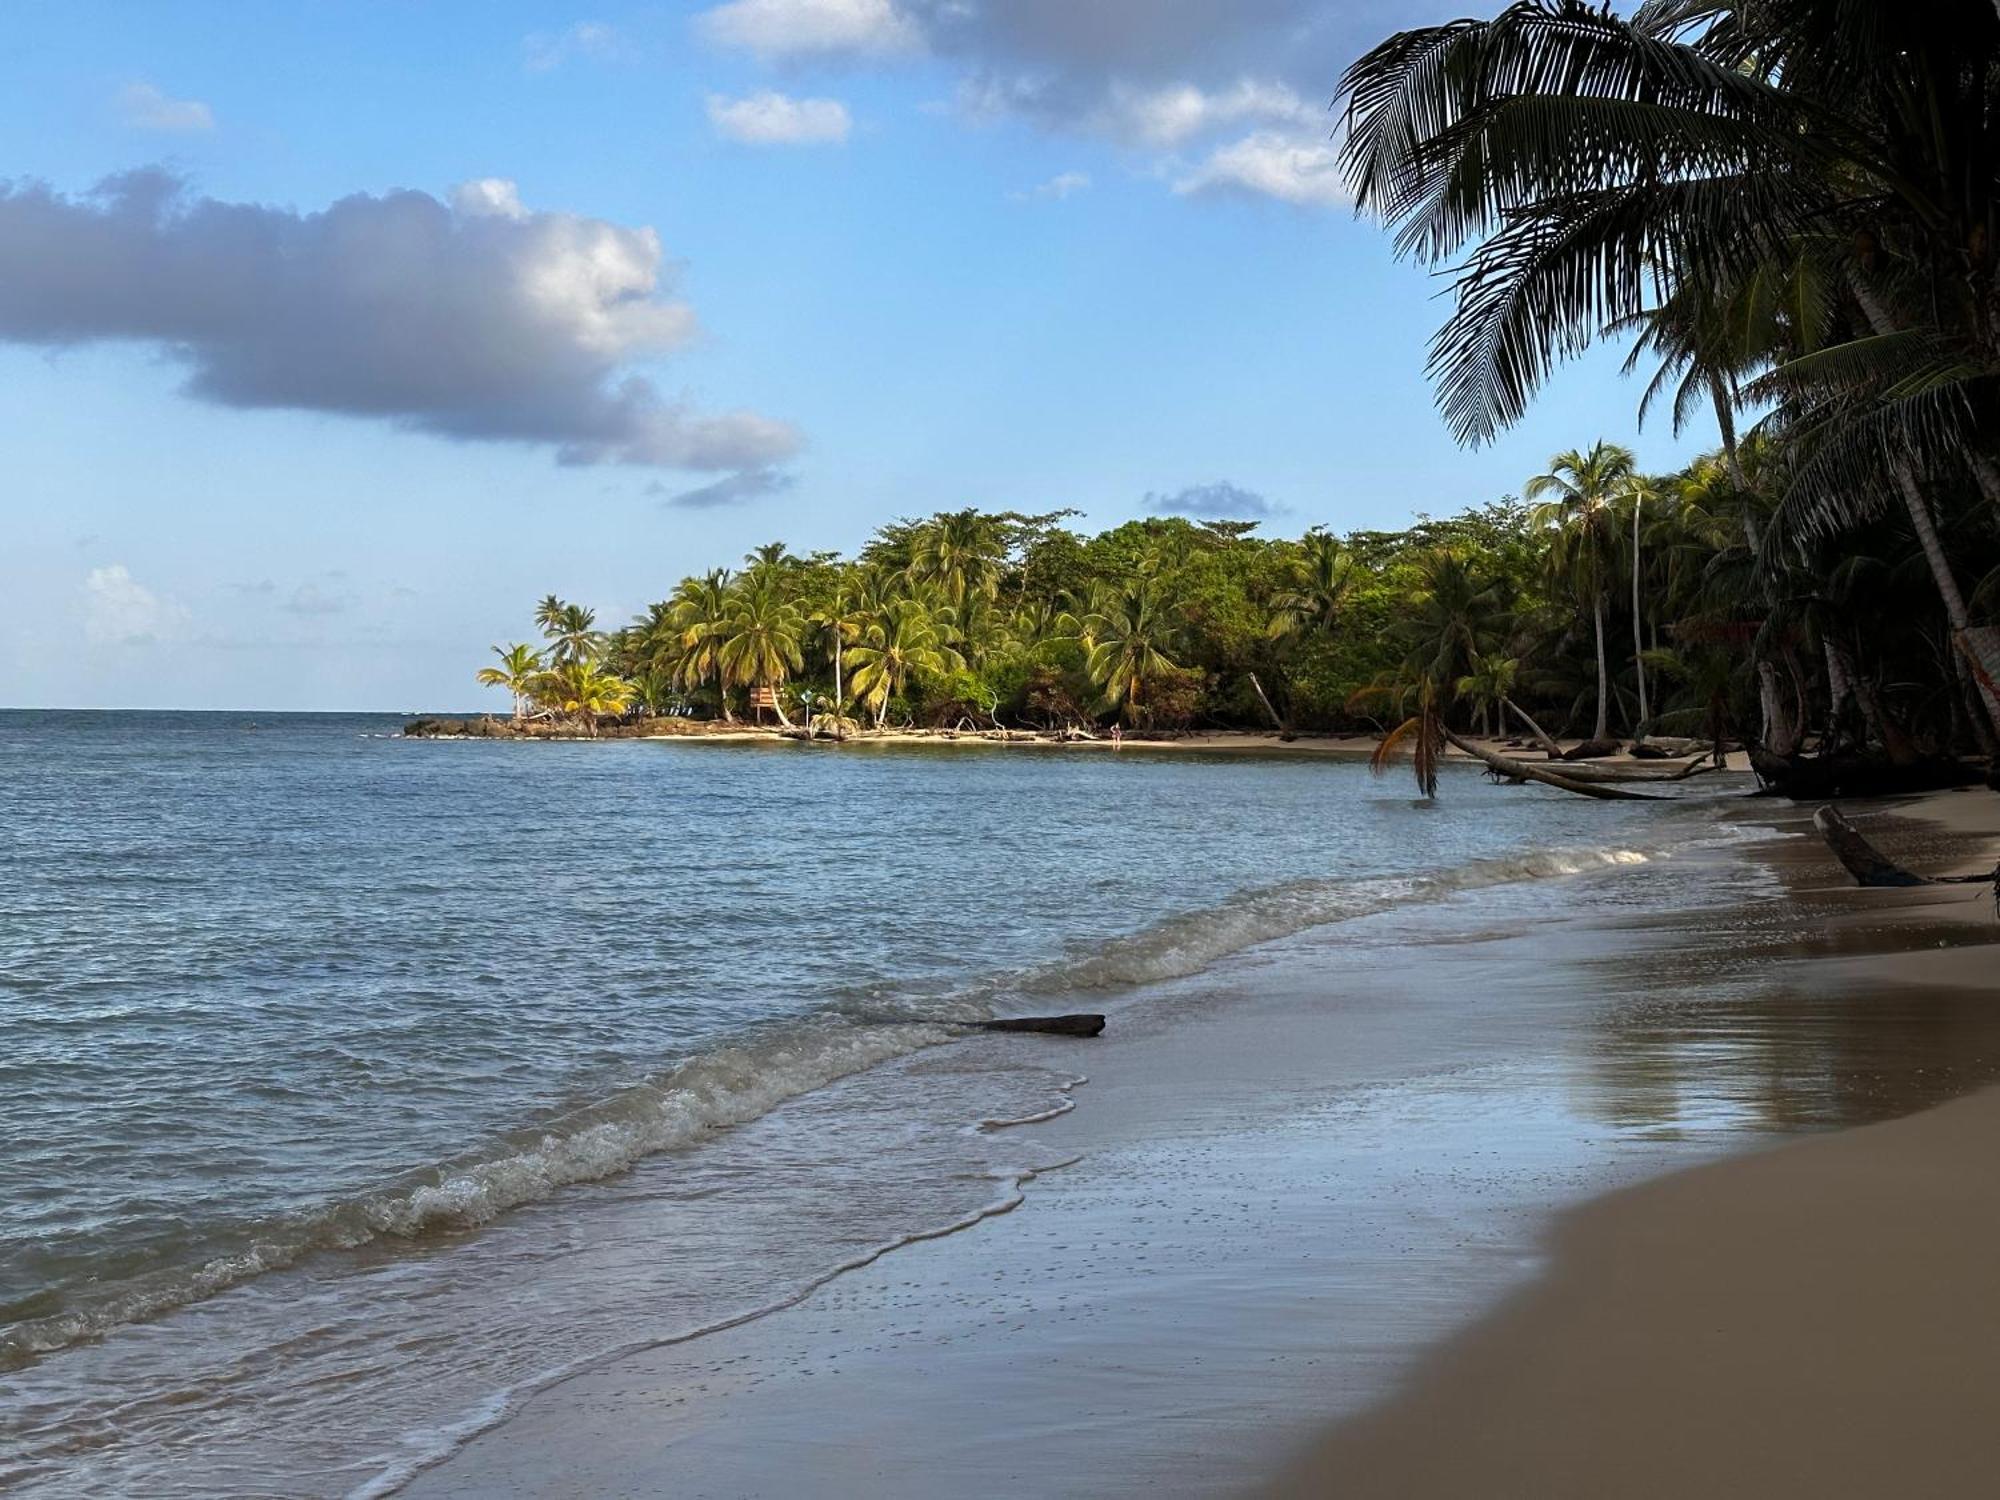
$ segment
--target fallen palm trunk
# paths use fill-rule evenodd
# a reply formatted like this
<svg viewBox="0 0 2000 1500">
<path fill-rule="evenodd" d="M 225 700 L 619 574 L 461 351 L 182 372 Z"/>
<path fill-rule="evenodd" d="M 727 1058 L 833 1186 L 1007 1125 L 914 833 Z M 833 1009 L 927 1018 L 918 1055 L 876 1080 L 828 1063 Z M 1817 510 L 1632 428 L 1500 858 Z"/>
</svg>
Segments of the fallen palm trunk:
<svg viewBox="0 0 2000 1500">
<path fill-rule="evenodd" d="M 1667 768 L 1657 763 L 1643 767 L 1623 767 L 1581 763 L 1565 765 L 1560 774 L 1570 780 L 1593 783 L 1665 783 L 1676 782 L 1719 769 L 1706 757 L 1677 767 Z"/>
<path fill-rule="evenodd" d="M 1617 786 L 1589 783 L 1547 770 L 1541 766 L 1500 756 L 1460 737 L 1447 728 L 1442 730 L 1443 736 L 1448 743 L 1511 779 L 1533 781 L 1585 796 L 1605 800 L 1660 800 L 1643 793 L 1629 791 Z"/>
<path fill-rule="evenodd" d="M 1843 865 L 1862 887 L 1902 888 L 1941 884 L 1994 884 L 2000 896 L 2000 866 L 1991 874 L 1929 877 L 1911 872 L 1894 863 L 1873 846 L 1834 806 L 1822 806 L 1814 815 L 1814 826 Z"/>
</svg>

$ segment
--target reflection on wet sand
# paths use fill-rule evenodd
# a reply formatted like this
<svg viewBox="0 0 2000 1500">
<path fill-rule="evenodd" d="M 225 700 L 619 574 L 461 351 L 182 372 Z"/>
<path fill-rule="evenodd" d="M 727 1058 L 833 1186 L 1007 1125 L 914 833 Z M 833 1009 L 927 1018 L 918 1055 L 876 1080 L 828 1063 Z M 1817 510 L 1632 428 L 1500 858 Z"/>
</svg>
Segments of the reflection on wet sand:
<svg viewBox="0 0 2000 1500">
<path fill-rule="evenodd" d="M 1581 963 L 1602 979 L 1608 1000 L 1589 1029 L 1573 1103 L 1580 1113 L 1616 1126 L 1668 1134 L 1728 1127 L 1787 1132 L 1862 1124 L 1909 1114 L 2000 1079 L 2000 1004 L 1991 988 L 1887 980 L 1862 960 L 1939 950 L 1981 948 L 2000 939 L 1990 892 L 1977 886 L 1883 893 L 1828 883 L 1838 877 L 1816 841 L 1788 835 L 1754 851 L 1775 879 L 1770 896 L 1702 911 L 1640 916 L 1605 930 L 1611 940 Z M 1916 869 L 1944 871 L 1976 865 L 1987 842 L 1879 813 L 1863 820 L 1872 838 Z M 1801 817 L 1780 824 L 1786 835 L 1805 823 Z"/>
</svg>

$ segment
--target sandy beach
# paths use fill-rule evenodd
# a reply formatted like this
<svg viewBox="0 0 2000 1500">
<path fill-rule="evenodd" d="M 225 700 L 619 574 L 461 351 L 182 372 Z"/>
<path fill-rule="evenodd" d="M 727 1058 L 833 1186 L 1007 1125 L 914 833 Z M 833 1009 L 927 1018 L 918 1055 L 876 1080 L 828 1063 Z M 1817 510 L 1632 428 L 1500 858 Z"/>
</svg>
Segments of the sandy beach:
<svg viewBox="0 0 2000 1500">
<path fill-rule="evenodd" d="M 1923 1113 L 1686 1171 L 1594 1202 L 1564 1217 L 1548 1239 L 1549 1269 L 1533 1288 L 1424 1362 L 1394 1399 L 1326 1434 L 1262 1493 L 1357 1496 L 1965 1496 L 1988 1493 L 2000 1454 L 2000 1284 L 1993 1278 L 1991 1245 L 2000 1233 L 2000 1089 L 1989 1088 Z M 1883 994 L 1957 990 L 2000 1006 L 2000 947 L 1942 946 L 1826 963 L 1828 977 Z M 1966 792 L 1925 798 L 1900 808 L 1901 816 L 1948 835 L 1960 869 L 1984 869 L 2000 840 L 2000 797 Z M 1868 923 L 1994 925 L 1991 893 L 1976 886 L 1874 895 Z"/>
<path fill-rule="evenodd" d="M 985 1057 L 1044 1059 L 1058 1093 L 1044 1117 L 1011 1128 L 1042 1164 L 996 1217 L 859 1267 L 767 1318 L 616 1360 L 543 1390 L 408 1487 L 417 1496 L 685 1493 L 690 1496 L 1016 1494 L 1950 1494 L 1997 1450 L 1987 1423 L 1999 1306 L 1984 1255 L 2000 1206 L 1989 1164 L 2000 1094 L 1949 1102 L 2000 1079 L 1991 898 L 1976 889 L 1856 891 L 1804 829 L 1806 810 L 1762 809 L 1770 831 L 1751 851 L 1711 850 L 1555 887 L 1488 889 L 1428 908 L 1402 908 L 1270 947 L 1115 1011 L 1106 1039 L 1066 1051 L 1011 1038 Z M 1947 793 L 1865 821 L 1887 847 L 1920 869 L 1978 868 L 1996 849 L 1998 798 Z M 898 1066 L 978 1070 L 982 1055 L 956 1048 Z M 1666 880 L 1682 905 L 1657 907 Z"/>
</svg>

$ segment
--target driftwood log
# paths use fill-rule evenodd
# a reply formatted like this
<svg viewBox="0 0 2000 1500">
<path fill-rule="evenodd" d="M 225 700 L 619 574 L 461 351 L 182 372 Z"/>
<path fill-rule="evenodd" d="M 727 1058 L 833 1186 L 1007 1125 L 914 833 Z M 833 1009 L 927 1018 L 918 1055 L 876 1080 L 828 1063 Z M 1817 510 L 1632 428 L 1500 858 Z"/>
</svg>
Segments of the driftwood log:
<svg viewBox="0 0 2000 1500">
<path fill-rule="evenodd" d="M 1618 754 L 1622 747 L 1621 742 L 1613 739 L 1594 739 L 1584 741 L 1562 754 L 1561 759 L 1566 762 L 1577 762 L 1604 758 Z"/>
<path fill-rule="evenodd" d="M 1094 1013 L 1078 1013 L 1047 1017 L 1005 1018 L 972 1023 L 975 1029 L 998 1032 L 1027 1032 L 1095 1038 L 1105 1030 L 1106 1016 Z"/>
<path fill-rule="evenodd" d="M 1644 766 L 1610 766 L 1592 763 L 1564 764 L 1558 774 L 1570 780 L 1593 783 L 1665 783 L 1681 781 L 1719 769 L 1707 756 L 1675 767 L 1658 761 Z"/>
<path fill-rule="evenodd" d="M 1904 869 L 1881 853 L 1834 807 L 1829 805 L 1819 808 L 1814 816 L 1814 826 L 1840 861 L 1860 886 L 1876 888 L 1904 888 L 1943 884 L 1993 884 L 2000 899 L 2000 866 L 1991 874 L 1927 877 Z"/>
</svg>

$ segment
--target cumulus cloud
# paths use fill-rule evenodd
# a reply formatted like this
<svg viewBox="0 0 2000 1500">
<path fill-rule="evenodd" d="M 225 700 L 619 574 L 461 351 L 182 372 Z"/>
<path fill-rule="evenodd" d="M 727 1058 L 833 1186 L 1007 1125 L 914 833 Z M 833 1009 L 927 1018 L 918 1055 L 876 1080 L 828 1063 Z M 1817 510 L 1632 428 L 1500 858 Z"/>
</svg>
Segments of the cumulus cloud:
<svg viewBox="0 0 2000 1500">
<path fill-rule="evenodd" d="M 727 139 L 750 145 L 800 145 L 837 144 L 846 141 L 852 127 L 849 113 L 840 101 L 828 98 L 795 98 L 767 89 L 736 100 L 714 94 L 707 98 L 707 114 L 717 133 Z"/>
<path fill-rule="evenodd" d="M 191 196 L 175 176 L 150 168 L 111 179 L 75 198 L 36 183 L 0 185 L 0 340 L 52 348 L 115 340 L 151 346 L 187 369 L 186 393 L 226 407 L 300 409 L 374 419 L 447 438 L 549 445 L 564 464 L 610 463 L 719 470 L 759 467 L 795 453 L 801 438 L 789 425 L 749 411 L 703 414 L 668 396 L 632 366 L 684 347 L 699 331 L 693 309 L 671 295 L 671 270 L 655 232 L 569 214 L 527 210 L 511 183 L 493 178 L 464 186 L 447 203 L 417 190 L 352 196 L 312 213 Z"/>
<path fill-rule="evenodd" d="M 1261 131 L 1214 149 L 1196 168 L 1175 180 L 1174 189 L 1178 194 L 1237 193 L 1269 197 L 1303 207 L 1329 207 L 1349 202 L 1348 188 L 1341 174 L 1337 149 L 1333 144 L 1275 131 Z"/>
<path fill-rule="evenodd" d="M 649 487 L 649 493 L 663 496 L 662 504 L 675 508 L 704 509 L 728 507 L 791 489 L 796 482 L 795 476 L 768 468 L 737 473 L 706 485 L 674 493 L 656 482 Z"/>
<path fill-rule="evenodd" d="M 606 62 L 625 60 L 634 50 L 623 34 L 609 24 L 598 21 L 581 21 L 557 33 L 538 32 L 529 34 L 523 41 L 524 66 L 531 72 L 549 72 L 573 59 Z"/>
<path fill-rule="evenodd" d="M 730 0 L 701 14 L 699 24 L 707 36 L 721 45 L 746 49 L 766 59 L 783 59 L 821 55 L 886 55 L 919 50 L 923 34 L 917 19 L 889 0 Z"/>
<path fill-rule="evenodd" d="M 1286 513 L 1284 507 L 1274 503 L 1262 495 L 1219 479 L 1212 483 L 1188 487 L 1174 494 L 1148 493 L 1144 501 L 1146 508 L 1156 514 L 1189 516 L 1199 518 L 1269 519 Z"/>
<path fill-rule="evenodd" d="M 704 12 L 699 23 L 710 39 L 779 63 L 805 58 L 879 63 L 918 56 L 951 68 L 957 111 L 971 120 L 1020 119 L 1048 132 L 1102 139 L 1141 156 L 1144 169 L 1188 195 L 1230 190 L 1316 207 L 1341 203 L 1326 105 L 1340 71 L 1362 48 L 1390 30 L 1449 12 L 1453 0 L 938 0 L 735 0 Z"/>
<path fill-rule="evenodd" d="M 1245 78 L 1224 88 L 1204 90 L 1188 82 L 1144 89 L 1114 82 L 1091 121 L 1107 134 L 1131 143 L 1158 148 L 1175 148 L 1216 129 L 1248 121 L 1283 122 L 1308 129 L 1322 124 L 1322 112 L 1308 105 L 1292 88 L 1280 83 Z"/>
<path fill-rule="evenodd" d="M 190 617 L 184 606 L 141 585 L 121 562 L 91 569 L 82 584 L 85 640 L 96 645 L 138 645 L 175 639 L 184 633 Z"/>
<path fill-rule="evenodd" d="M 1077 171 L 1065 171 L 1026 191 L 1013 194 L 1014 201 L 1047 200 L 1061 201 L 1090 188 L 1092 180 L 1088 173 Z"/>
<path fill-rule="evenodd" d="M 155 85 L 145 82 L 134 82 L 122 90 L 119 97 L 120 112 L 127 124 L 140 129 L 173 133 L 205 132 L 214 129 L 215 121 L 210 105 L 198 100 L 172 98 Z"/>
</svg>

